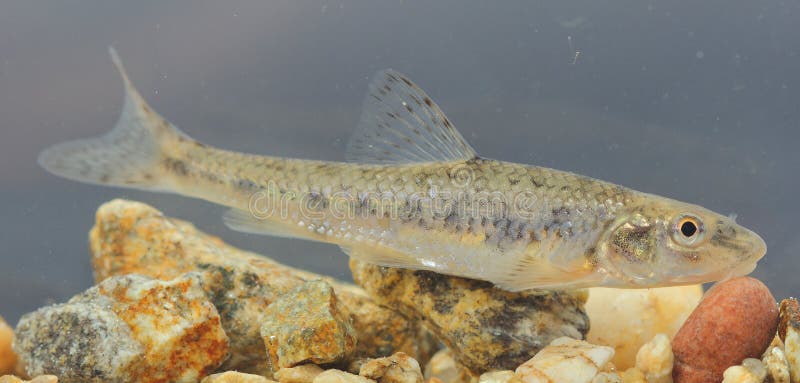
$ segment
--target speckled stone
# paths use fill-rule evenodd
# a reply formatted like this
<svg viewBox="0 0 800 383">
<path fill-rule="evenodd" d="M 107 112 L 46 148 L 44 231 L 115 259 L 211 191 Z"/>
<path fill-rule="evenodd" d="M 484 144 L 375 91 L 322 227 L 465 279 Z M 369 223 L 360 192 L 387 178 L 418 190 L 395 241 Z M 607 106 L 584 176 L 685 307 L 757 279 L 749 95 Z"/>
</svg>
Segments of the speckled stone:
<svg viewBox="0 0 800 383">
<path fill-rule="evenodd" d="M 115 275 L 138 273 L 161 279 L 170 279 L 189 271 L 196 271 L 202 273 L 209 296 L 219 311 L 223 326 L 231 341 L 231 357 L 221 368 L 266 374 L 266 357 L 260 331 L 266 307 L 285 294 L 310 280 L 325 279 L 335 288 L 339 300 L 353 316 L 353 326 L 359 339 L 353 357 L 381 357 L 402 351 L 425 363 L 437 348 L 430 335 L 417 324 L 394 311 L 380 306 L 371 300 L 364 291 L 354 286 L 286 266 L 254 253 L 244 251 L 226 244 L 219 239 L 201 232 L 189 223 L 164 216 L 161 212 L 143 203 L 116 199 L 103 205 L 97 211 L 95 225 L 90 233 L 90 246 L 96 281 Z"/>
<path fill-rule="evenodd" d="M 199 274 L 189 274 L 170 281 L 161 281 L 138 275 L 132 275 L 110 278 L 71 299 L 66 303 L 45 307 L 22 317 L 17 327 L 14 348 L 24 362 L 29 375 L 54 374 L 64 383 L 75 382 L 110 382 L 121 381 L 152 382 L 194 382 L 218 368 L 228 355 L 228 339 L 222 329 L 217 311 L 207 298 Z"/>
<path fill-rule="evenodd" d="M 494 288 L 491 283 L 442 275 L 431 272 L 382 267 L 351 260 L 351 268 L 355 281 L 382 305 L 395 308 L 409 317 L 422 322 L 451 350 L 456 361 L 464 366 L 476 376 L 490 370 L 512 369 L 529 359 L 552 340 L 562 336 L 582 338 L 589 328 L 588 318 L 582 307 L 586 299 L 585 291 L 564 292 L 532 291 L 513 293 Z"/>
<path fill-rule="evenodd" d="M 266 308 L 260 333 L 266 347 L 268 367 L 272 371 L 308 362 L 323 364 L 341 362 L 350 357 L 355 348 L 356 340 L 349 313 L 342 308 L 338 302 L 332 286 L 324 281 L 318 280 L 305 283 L 274 302 Z"/>
<path fill-rule="evenodd" d="M 774 298 L 767 287 L 761 282 L 751 277 L 739 277 L 718 283 L 712 287 L 673 339 L 673 349 L 675 360 L 673 371 L 673 378 L 676 383 L 713 382 L 722 380 L 723 372 L 730 366 L 737 365 L 746 358 L 759 358 L 773 339 L 778 323 L 778 309 Z"/>
<path fill-rule="evenodd" d="M 789 298 L 781 301 L 780 306 L 778 333 L 781 339 L 784 343 L 784 351 L 787 362 L 790 375 L 792 382 L 796 382 L 800 381 L 800 305 L 797 299 L 793 298 Z"/>
<path fill-rule="evenodd" d="M 200 383 L 275 383 L 275 382 L 263 376 L 232 371 L 227 371 L 227 372 L 215 374 L 205 377 Z"/>
<path fill-rule="evenodd" d="M 423 383 L 423 376 L 418 362 L 404 353 L 397 353 L 389 357 L 378 358 L 368 361 L 361 366 L 359 375 L 376 381 L 379 383 Z"/>
<path fill-rule="evenodd" d="M 788 362 L 783 351 L 782 347 L 774 346 L 776 347 L 771 347 L 763 354 L 762 361 L 767 369 L 767 375 L 771 383 L 789 383 L 791 382 Z"/>
</svg>

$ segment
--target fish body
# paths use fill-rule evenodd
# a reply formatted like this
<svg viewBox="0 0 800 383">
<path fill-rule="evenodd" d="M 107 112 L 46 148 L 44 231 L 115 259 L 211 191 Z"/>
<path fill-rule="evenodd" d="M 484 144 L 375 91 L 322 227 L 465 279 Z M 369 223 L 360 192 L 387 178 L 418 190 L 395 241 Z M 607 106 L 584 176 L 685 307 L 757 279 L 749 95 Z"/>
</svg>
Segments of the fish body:
<svg viewBox="0 0 800 383">
<path fill-rule="evenodd" d="M 152 110 L 132 85 L 113 49 L 112 56 L 126 84 L 126 103 L 116 127 L 103 137 L 58 144 L 42 152 L 39 163 L 54 174 L 85 182 L 175 193 L 207 200 L 232 208 L 224 217 L 229 227 L 240 231 L 297 238 L 338 244 L 349 256 L 379 265 L 436 271 L 445 274 L 490 281 L 500 287 L 512 291 L 534 288 L 564 289 L 593 286 L 646 287 L 706 282 L 749 273 L 767 250 L 762 239 L 729 218 L 696 206 L 564 171 L 482 158 L 471 148 L 436 104 L 405 76 L 390 70 L 379 72 L 370 84 L 361 121 L 348 147 L 348 162 L 314 161 L 238 153 L 210 147 L 190 138 Z"/>
</svg>

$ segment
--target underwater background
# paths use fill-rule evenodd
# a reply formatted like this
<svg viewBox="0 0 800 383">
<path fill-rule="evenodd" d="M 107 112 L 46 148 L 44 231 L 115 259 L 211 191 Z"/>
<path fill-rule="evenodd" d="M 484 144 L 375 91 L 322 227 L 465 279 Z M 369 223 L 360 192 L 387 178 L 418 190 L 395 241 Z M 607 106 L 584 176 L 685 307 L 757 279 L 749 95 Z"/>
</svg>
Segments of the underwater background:
<svg viewBox="0 0 800 383">
<path fill-rule="evenodd" d="M 221 224 L 224 208 L 189 198 L 80 184 L 49 175 L 35 163 L 39 152 L 53 143 L 105 133 L 112 127 L 122 106 L 123 87 L 108 55 L 108 45 L 116 46 L 136 86 L 155 109 L 195 138 L 217 147 L 260 154 L 342 161 L 347 138 L 356 125 L 369 77 L 378 70 L 390 67 L 406 74 L 428 92 L 482 156 L 571 171 L 738 215 L 738 222 L 762 235 L 770 249 L 754 273 L 779 297 L 800 294 L 800 236 L 798 232 L 800 143 L 800 3 L 775 1 L 621 1 L 617 2 L 349 1 L 172 1 L 12 1 L 0 2 L 0 292 L 0 309 L 9 322 L 45 303 L 63 301 L 93 284 L 86 239 L 98 205 L 117 196 L 143 201 L 238 246 L 264 254 L 286 264 L 349 280 L 346 256 L 335 246 L 237 233 Z"/>
</svg>

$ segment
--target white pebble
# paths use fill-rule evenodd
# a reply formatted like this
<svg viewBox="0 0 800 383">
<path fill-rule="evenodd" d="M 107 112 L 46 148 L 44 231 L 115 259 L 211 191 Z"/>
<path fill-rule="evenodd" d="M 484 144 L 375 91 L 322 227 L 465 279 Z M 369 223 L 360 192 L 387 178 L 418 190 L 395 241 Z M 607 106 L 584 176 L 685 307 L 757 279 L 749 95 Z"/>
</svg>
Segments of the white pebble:
<svg viewBox="0 0 800 383">
<path fill-rule="evenodd" d="M 648 383 L 662 383 L 671 382 L 674 357 L 669 337 L 665 334 L 657 334 L 652 340 L 642 346 L 637 353 L 636 358 L 636 368 L 643 372 Z"/>
<path fill-rule="evenodd" d="M 767 368 L 760 360 L 752 358 L 746 358 L 740 366 L 732 366 L 725 370 L 723 374 L 723 383 L 762 383 L 766 377 L 767 373 Z"/>
<path fill-rule="evenodd" d="M 478 383 L 505 383 L 511 380 L 514 375 L 514 371 L 508 370 L 503 370 L 499 371 L 494 371 L 485 373 L 479 376 Z"/>
<path fill-rule="evenodd" d="M 543 349 L 532 358 L 518 367 L 511 381 L 515 383 L 546 383 L 553 382 L 576 383 L 591 383 L 598 374 L 614 355 L 614 348 L 594 345 L 584 341 L 575 340 L 567 337 L 561 337 L 551 342 L 551 344 Z"/>
</svg>

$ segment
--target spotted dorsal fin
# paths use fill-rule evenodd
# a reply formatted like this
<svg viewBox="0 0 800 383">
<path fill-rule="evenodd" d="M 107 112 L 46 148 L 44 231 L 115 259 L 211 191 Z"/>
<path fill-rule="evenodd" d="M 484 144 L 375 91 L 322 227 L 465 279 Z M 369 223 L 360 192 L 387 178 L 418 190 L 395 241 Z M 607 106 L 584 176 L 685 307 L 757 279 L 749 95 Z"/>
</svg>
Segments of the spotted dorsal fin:
<svg viewBox="0 0 800 383">
<path fill-rule="evenodd" d="M 475 152 L 440 109 L 425 92 L 403 75 L 393 70 L 384 70 L 377 73 L 370 82 L 367 96 L 364 102 L 361 118 L 356 130 L 348 145 L 346 156 L 347 161 L 377 164 L 401 164 L 406 163 L 466 160 L 476 157 Z"/>
</svg>

